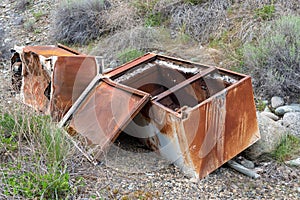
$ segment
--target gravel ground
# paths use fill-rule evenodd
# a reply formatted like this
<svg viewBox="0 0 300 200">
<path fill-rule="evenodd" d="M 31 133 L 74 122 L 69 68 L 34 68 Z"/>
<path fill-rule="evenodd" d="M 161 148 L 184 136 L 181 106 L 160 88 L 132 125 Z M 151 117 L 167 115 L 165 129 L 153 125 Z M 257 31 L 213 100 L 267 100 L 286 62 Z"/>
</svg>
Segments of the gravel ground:
<svg viewBox="0 0 300 200">
<path fill-rule="evenodd" d="M 299 181 L 300 173 L 300 168 L 290 167 L 276 162 L 269 159 L 254 161 L 255 165 L 255 170 L 262 176 L 258 179 L 252 179 L 241 174 L 230 168 L 226 164 L 215 171 L 202 180 L 191 179 L 183 175 L 178 168 L 164 160 L 148 150 L 136 140 L 123 136 L 118 138 L 114 146 L 119 148 L 112 148 L 108 153 L 105 159 L 97 166 L 93 166 L 79 153 L 73 158 L 71 166 L 69 170 L 71 175 L 71 183 L 76 183 L 76 177 L 83 177 L 84 185 L 80 187 L 73 199 L 101 199 L 101 197 L 105 199 L 247 199 L 300 199 L 300 185 Z M 22 1 L 5 0 L 0 2 L 0 23 L 5 24 L 4 29 L 8 37 L 5 38 L 5 44 L 9 47 L 15 44 L 19 45 L 32 44 L 46 44 L 49 40 L 49 13 L 54 6 L 56 1 L 44 0 L 46 1 L 37 0 L 32 8 L 24 11 L 15 9 L 15 5 Z M 9 86 L 10 79 L 8 62 L 0 62 L 0 81 L 1 105 L 9 105 L 13 100 Z M 28 31 L 25 27 L 26 22 L 33 18 L 33 13 L 43 9 L 44 14 L 39 20 L 34 23 L 34 30 L 38 29 L 38 31 Z"/>
</svg>

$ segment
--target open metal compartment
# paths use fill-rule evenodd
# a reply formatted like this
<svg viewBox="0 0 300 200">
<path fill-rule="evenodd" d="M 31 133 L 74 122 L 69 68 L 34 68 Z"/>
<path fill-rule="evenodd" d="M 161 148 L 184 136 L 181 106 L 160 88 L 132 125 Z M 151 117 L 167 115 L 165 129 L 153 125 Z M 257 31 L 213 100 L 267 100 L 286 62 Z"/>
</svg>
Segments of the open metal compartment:
<svg viewBox="0 0 300 200">
<path fill-rule="evenodd" d="M 132 62 L 126 64 L 107 74 L 115 81 L 121 84 L 149 93 L 152 98 L 139 113 L 129 124 L 124 131 L 139 138 L 149 147 L 177 165 L 187 174 L 201 178 L 213 171 L 254 143 L 260 138 L 257 122 L 251 81 L 251 77 L 220 68 L 197 64 L 182 60 L 165 56 L 152 54 L 148 54 Z M 179 70 L 175 68 L 163 71 L 161 66 L 154 66 L 146 68 L 147 64 L 155 62 L 157 60 L 162 60 L 187 68 Z M 180 73 L 184 71 L 188 72 L 195 66 L 199 68 L 193 73 Z"/>
</svg>

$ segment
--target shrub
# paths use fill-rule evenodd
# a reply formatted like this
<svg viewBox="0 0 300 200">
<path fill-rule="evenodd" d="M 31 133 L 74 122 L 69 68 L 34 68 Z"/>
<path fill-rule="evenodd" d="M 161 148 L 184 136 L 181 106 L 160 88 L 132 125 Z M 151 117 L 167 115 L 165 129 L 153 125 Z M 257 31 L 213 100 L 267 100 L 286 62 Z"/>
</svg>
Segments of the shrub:
<svg viewBox="0 0 300 200">
<path fill-rule="evenodd" d="M 148 1 L 140 0 L 135 0 L 134 2 L 133 0 L 133 5 L 136 9 L 138 14 L 141 18 L 144 18 L 144 25 L 147 27 L 151 27 L 160 26 L 166 19 L 166 13 L 162 13 L 160 9 L 159 10 L 159 5 L 161 4 L 160 0 L 152 0 Z"/>
<path fill-rule="evenodd" d="M 244 48 L 244 58 L 247 70 L 250 72 L 253 77 L 253 81 L 257 94 L 266 97 L 270 97 L 276 95 L 283 96 L 287 96 L 295 100 L 299 99 L 300 88 L 299 84 L 300 80 L 300 17 L 294 16 L 286 16 L 274 22 L 270 30 L 267 31 L 265 35 L 258 39 L 258 44 L 247 44 Z"/>
<path fill-rule="evenodd" d="M 297 137 L 289 134 L 283 138 L 281 142 L 276 149 L 273 154 L 273 155 L 277 161 L 283 162 L 287 160 L 287 159 L 291 159 L 294 155 L 298 155 L 300 152 L 300 139 Z"/>
<path fill-rule="evenodd" d="M 207 2 L 207 0 L 184 0 L 185 3 L 189 3 L 193 5 L 201 4 L 202 3 Z"/>
<path fill-rule="evenodd" d="M 177 30 L 185 28 L 185 33 L 191 36 L 198 41 L 204 43 L 208 43 L 209 39 L 213 38 L 222 33 L 222 29 L 226 26 L 226 9 L 231 5 L 231 1 L 227 0 L 213 0 L 206 3 L 202 3 L 198 5 L 187 4 L 183 4 L 179 6 L 174 6 L 171 12 L 171 28 Z"/>
<path fill-rule="evenodd" d="M 130 61 L 143 55 L 144 55 L 144 52 L 136 49 L 131 49 L 129 48 L 124 50 L 118 54 L 118 58 L 120 62 L 120 64 L 122 64 Z"/>
<path fill-rule="evenodd" d="M 275 6 L 273 5 L 266 5 L 261 8 L 255 10 L 256 14 L 256 16 L 262 18 L 264 20 L 269 20 L 273 17 L 275 10 Z"/>
<path fill-rule="evenodd" d="M 65 1 L 59 5 L 55 11 L 54 15 L 53 26 L 53 38 L 61 42 L 66 43 L 72 44 L 73 43 L 86 44 L 90 41 L 95 39 L 107 31 L 106 16 L 105 11 L 110 7 L 110 3 L 105 0 L 82 0 L 78 1 L 73 0 L 69 1 Z"/>
<path fill-rule="evenodd" d="M 15 9 L 18 11 L 24 11 L 34 2 L 31 0 L 18 0 L 15 5 Z"/>
</svg>

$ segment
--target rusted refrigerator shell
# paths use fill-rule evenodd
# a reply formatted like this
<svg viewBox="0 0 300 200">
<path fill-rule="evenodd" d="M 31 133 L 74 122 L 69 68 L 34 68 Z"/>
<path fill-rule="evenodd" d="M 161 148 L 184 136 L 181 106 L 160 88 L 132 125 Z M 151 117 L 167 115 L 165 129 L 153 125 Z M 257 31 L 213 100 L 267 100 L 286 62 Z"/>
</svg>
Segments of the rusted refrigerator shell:
<svg viewBox="0 0 300 200">
<path fill-rule="evenodd" d="M 78 97 L 91 81 L 99 72 L 99 69 L 95 57 L 84 55 L 68 47 L 59 44 L 58 46 L 28 46 L 15 50 L 11 60 L 12 76 L 12 80 L 13 88 L 16 92 L 20 93 L 20 97 L 24 104 L 28 105 L 41 112 L 46 114 L 50 114 L 55 121 L 59 121 L 61 118 L 69 109 Z"/>
<path fill-rule="evenodd" d="M 185 174 L 196 177 L 202 178 L 210 173 L 254 143 L 260 138 L 257 122 L 255 105 L 250 77 L 245 75 L 219 68 L 190 62 L 170 57 L 150 53 L 95 78 L 90 84 L 61 121 L 61 125 L 67 126 L 68 130 L 78 133 L 87 138 L 90 144 L 96 145 L 99 151 L 93 154 L 96 160 L 118 136 L 121 131 L 139 138 L 150 148 L 180 167 Z"/>
</svg>

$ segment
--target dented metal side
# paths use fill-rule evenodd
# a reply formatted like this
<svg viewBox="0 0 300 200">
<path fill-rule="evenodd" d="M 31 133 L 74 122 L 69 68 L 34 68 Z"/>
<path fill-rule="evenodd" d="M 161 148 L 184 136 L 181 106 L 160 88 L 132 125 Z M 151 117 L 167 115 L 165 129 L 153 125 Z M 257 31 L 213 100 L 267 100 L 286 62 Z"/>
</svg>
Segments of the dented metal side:
<svg viewBox="0 0 300 200">
<path fill-rule="evenodd" d="M 26 104 L 41 112 L 51 115 L 54 121 L 59 121 L 61 118 L 68 110 L 90 82 L 99 72 L 98 64 L 95 58 L 96 57 L 83 55 L 75 50 L 60 44 L 57 46 L 27 46 L 23 48 L 17 48 L 14 53 L 11 59 L 12 81 L 13 87 L 16 92 L 20 92 L 22 101 Z"/>
<path fill-rule="evenodd" d="M 99 83 L 85 98 L 83 102 L 73 114 L 72 118 L 69 124 L 69 129 L 83 136 L 88 140 L 90 144 L 99 145 L 99 151 L 95 156 L 96 158 L 117 138 L 120 133 L 133 117 L 136 115 L 149 99 L 149 95 L 145 93 L 122 86 L 116 84 L 108 79 L 101 79 Z"/>
<path fill-rule="evenodd" d="M 52 79 L 50 107 L 50 112 L 53 120 L 59 121 L 70 108 L 84 90 L 92 80 L 98 73 L 98 67 L 94 56 L 83 56 L 77 55 L 79 56 L 61 56 L 57 57 L 54 67 L 53 72 Z"/>
<path fill-rule="evenodd" d="M 122 131 L 139 138 L 150 148 L 180 167 L 185 174 L 201 178 L 207 175 L 257 141 L 260 137 L 257 122 L 252 86 L 250 77 L 223 69 L 150 53 L 101 75 L 95 57 L 83 55 L 67 47 L 40 46 L 38 47 L 25 47 L 20 54 L 15 53 L 12 59 L 12 67 L 17 73 L 12 81 L 18 83 L 20 77 L 18 73 L 22 68 L 22 77 L 21 92 L 25 103 L 44 113 L 50 112 L 53 120 L 58 121 L 64 117 L 62 125 L 66 125 L 70 133 L 78 133 L 88 140 L 89 144 L 98 146 L 98 152 L 94 155 L 96 159 L 109 147 Z"/>
</svg>

